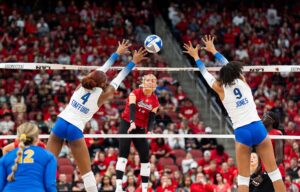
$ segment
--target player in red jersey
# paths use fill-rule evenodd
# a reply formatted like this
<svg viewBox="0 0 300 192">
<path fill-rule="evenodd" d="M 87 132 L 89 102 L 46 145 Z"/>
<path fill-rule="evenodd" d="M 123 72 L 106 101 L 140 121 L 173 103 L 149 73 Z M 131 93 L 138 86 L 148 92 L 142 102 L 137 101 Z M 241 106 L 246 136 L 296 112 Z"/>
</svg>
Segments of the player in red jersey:
<svg viewBox="0 0 300 192">
<path fill-rule="evenodd" d="M 123 113 L 119 129 L 119 134 L 125 134 L 129 133 L 134 134 L 144 134 L 148 133 L 152 131 L 153 125 L 155 119 L 155 115 L 159 106 L 159 102 L 157 96 L 153 93 L 157 86 L 157 78 L 152 74 L 148 74 L 143 77 L 141 88 L 136 89 L 131 92 L 127 100 L 125 109 Z M 116 166 L 116 173 L 117 177 L 116 186 L 116 192 L 122 191 L 122 179 L 126 166 L 130 148 L 131 143 L 132 141 L 139 154 L 141 162 L 141 170 L 140 174 L 142 178 L 142 192 L 146 192 L 148 187 L 148 179 L 150 175 L 149 150 L 149 146 L 146 138 L 119 138 L 119 155 L 118 160 Z"/>
<path fill-rule="evenodd" d="M 279 118 L 277 114 L 273 112 L 269 111 L 269 112 L 264 113 L 262 120 L 263 120 L 263 124 L 264 124 L 270 136 L 271 135 L 283 135 L 283 133 L 279 128 Z M 284 151 L 284 142 L 283 140 L 275 139 L 277 140 L 272 139 L 271 140 L 273 147 L 274 153 L 276 158 L 276 162 L 284 180 L 285 175 L 284 166 L 283 167 Z"/>
</svg>

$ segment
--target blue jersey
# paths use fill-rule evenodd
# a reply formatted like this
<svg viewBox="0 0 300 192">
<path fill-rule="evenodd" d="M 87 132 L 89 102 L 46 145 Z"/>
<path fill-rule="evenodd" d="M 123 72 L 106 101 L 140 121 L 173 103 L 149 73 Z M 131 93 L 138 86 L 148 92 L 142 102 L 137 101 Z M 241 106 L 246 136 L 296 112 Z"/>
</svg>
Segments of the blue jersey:
<svg viewBox="0 0 300 192">
<path fill-rule="evenodd" d="M 55 156 L 51 153 L 40 147 L 36 146 L 31 146 L 24 149 L 23 156 L 14 175 L 15 181 L 11 182 L 7 182 L 7 177 L 11 172 L 12 166 L 14 165 L 14 161 L 17 155 L 18 148 L 11 151 L 4 156 L 0 160 L 0 191 L 3 192 L 13 191 L 16 192 L 50 192 L 57 191 L 56 186 L 56 178 L 57 162 Z"/>
</svg>

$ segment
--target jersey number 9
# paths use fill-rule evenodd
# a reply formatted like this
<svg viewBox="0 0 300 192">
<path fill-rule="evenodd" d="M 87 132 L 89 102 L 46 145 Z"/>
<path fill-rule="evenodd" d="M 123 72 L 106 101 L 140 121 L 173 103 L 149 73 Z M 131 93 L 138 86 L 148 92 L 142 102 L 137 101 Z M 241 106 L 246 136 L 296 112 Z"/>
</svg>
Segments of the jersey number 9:
<svg viewBox="0 0 300 192">
<path fill-rule="evenodd" d="M 235 88 L 233 91 L 236 97 L 236 99 L 241 99 L 242 98 L 242 94 L 240 90 L 241 89 Z"/>
</svg>

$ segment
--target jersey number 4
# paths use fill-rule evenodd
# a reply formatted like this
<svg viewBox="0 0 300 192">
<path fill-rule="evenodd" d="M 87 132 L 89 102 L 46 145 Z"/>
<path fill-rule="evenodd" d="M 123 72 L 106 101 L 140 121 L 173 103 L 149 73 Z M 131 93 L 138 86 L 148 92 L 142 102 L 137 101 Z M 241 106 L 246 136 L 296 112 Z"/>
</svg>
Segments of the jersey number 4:
<svg viewBox="0 0 300 192">
<path fill-rule="evenodd" d="M 29 149 L 25 151 L 23 155 L 19 160 L 19 163 L 34 163 L 33 154 L 34 156 L 34 151 Z M 24 155 L 24 159 L 23 157 Z"/>
<path fill-rule="evenodd" d="M 242 98 L 242 94 L 240 90 L 241 89 L 235 88 L 233 91 L 236 97 L 236 99 L 241 99 Z"/>
<path fill-rule="evenodd" d="M 83 105 L 87 102 L 91 94 L 92 93 L 86 93 L 86 94 L 81 97 L 81 98 L 83 101 Z"/>
</svg>

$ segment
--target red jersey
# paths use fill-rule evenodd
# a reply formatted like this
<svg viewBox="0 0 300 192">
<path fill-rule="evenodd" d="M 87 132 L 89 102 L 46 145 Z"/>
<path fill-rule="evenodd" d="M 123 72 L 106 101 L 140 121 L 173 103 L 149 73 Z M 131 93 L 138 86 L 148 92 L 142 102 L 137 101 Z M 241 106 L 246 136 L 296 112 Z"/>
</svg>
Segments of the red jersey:
<svg viewBox="0 0 300 192">
<path fill-rule="evenodd" d="M 281 131 L 277 129 L 273 129 L 269 131 L 269 135 L 283 135 L 282 131 Z M 285 177 L 286 176 L 285 173 L 284 167 L 282 163 L 281 162 L 278 166 L 279 169 L 281 173 L 282 177 Z M 276 152 L 275 150 L 276 146 L 275 146 L 276 144 L 274 139 L 271 139 L 272 144 L 275 157 L 276 157 Z M 284 145 L 282 149 L 283 151 L 284 153 Z"/>
<path fill-rule="evenodd" d="M 283 135 L 281 131 L 277 129 L 273 129 L 269 131 L 269 135 Z M 272 144 L 274 151 L 275 155 L 276 154 L 275 149 L 275 140 L 273 139 L 271 139 Z"/>
<path fill-rule="evenodd" d="M 136 105 L 135 122 L 136 126 L 138 126 L 142 128 L 147 128 L 148 126 L 148 121 L 149 113 L 155 108 L 159 106 L 159 102 L 157 97 L 154 93 L 150 96 L 146 96 L 141 88 L 131 91 L 136 97 Z M 125 121 L 130 122 L 130 116 L 129 101 L 129 97 L 126 102 L 126 104 L 124 112 L 122 113 L 122 117 Z"/>
</svg>

